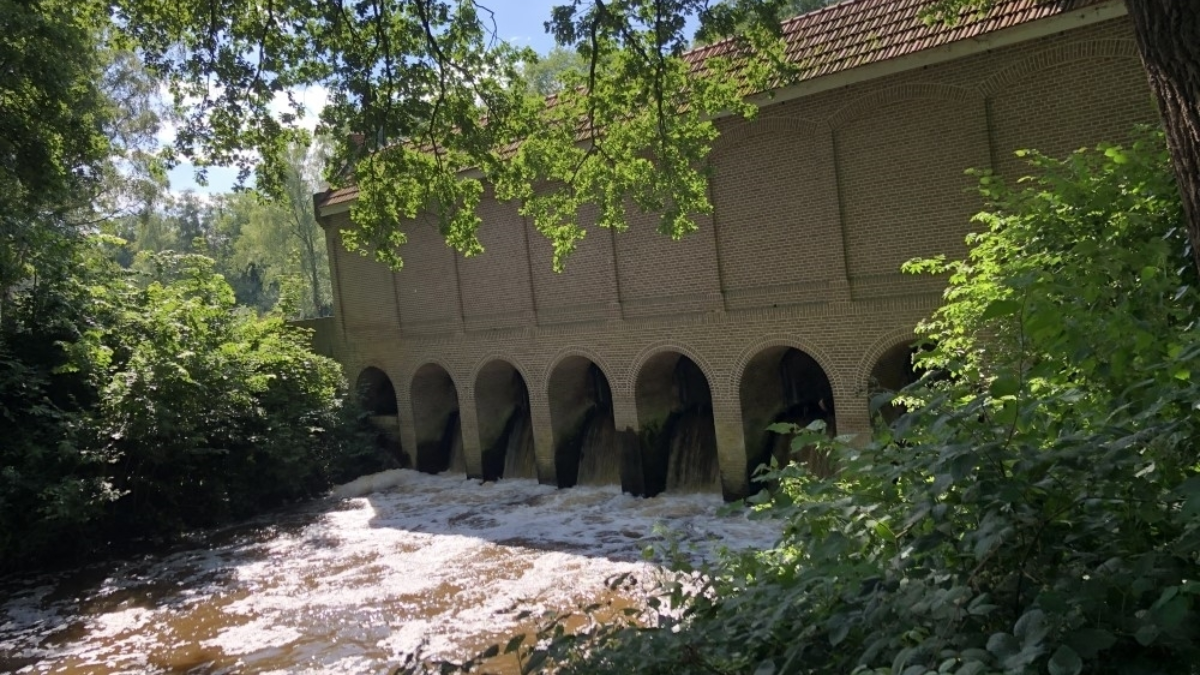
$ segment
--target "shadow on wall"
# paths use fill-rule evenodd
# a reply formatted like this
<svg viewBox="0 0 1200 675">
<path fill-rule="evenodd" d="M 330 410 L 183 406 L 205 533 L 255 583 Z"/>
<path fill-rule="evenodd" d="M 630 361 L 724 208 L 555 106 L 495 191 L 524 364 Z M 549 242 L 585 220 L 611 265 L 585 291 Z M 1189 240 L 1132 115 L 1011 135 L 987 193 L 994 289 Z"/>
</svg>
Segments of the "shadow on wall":
<svg viewBox="0 0 1200 675">
<path fill-rule="evenodd" d="M 367 421 L 376 433 L 375 440 L 376 446 L 395 458 L 403 468 L 413 464 L 403 449 L 399 432 L 398 405 L 394 388 L 390 379 L 382 370 L 369 366 L 358 375 L 355 388 L 360 406 L 367 415 Z"/>
<path fill-rule="evenodd" d="M 411 399 L 413 403 L 414 427 L 417 445 L 415 466 L 418 470 L 428 473 L 466 473 L 458 398 L 455 383 L 447 371 L 439 365 L 430 363 L 421 367 L 414 375 L 411 386 Z"/>
<path fill-rule="evenodd" d="M 804 427 L 818 420 L 823 421 L 830 436 L 836 435 L 836 420 L 831 382 L 822 367 L 809 355 L 794 347 L 778 346 L 765 349 L 754 356 L 747 364 L 740 383 L 739 392 L 743 415 L 743 427 L 748 459 L 747 465 L 752 481 L 758 468 L 774 459 L 781 466 L 793 460 L 805 463 L 818 475 L 827 475 L 832 471 L 826 458 L 809 446 L 793 454 L 790 447 L 791 437 L 768 431 L 769 426 L 776 423 L 789 423 Z"/>
<path fill-rule="evenodd" d="M 721 492 L 721 484 L 711 390 L 703 371 L 688 357 L 676 352 L 663 352 L 649 359 L 638 374 L 635 393 L 640 429 L 640 487 L 629 491 L 650 497 L 663 492 Z"/>
</svg>

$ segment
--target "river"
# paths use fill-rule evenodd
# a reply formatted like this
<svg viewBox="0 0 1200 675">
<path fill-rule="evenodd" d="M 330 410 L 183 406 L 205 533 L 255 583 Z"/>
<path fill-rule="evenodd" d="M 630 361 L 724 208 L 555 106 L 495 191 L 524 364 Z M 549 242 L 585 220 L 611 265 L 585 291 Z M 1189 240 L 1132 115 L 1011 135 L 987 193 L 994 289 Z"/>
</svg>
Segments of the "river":
<svg viewBox="0 0 1200 675">
<path fill-rule="evenodd" d="M 774 525 L 739 515 L 719 516 L 720 497 L 712 494 L 666 494 L 650 499 L 634 498 L 611 486 L 558 489 L 520 478 L 483 484 L 463 477 L 392 471 L 363 478 L 335 490 L 331 497 L 232 527 L 198 535 L 189 546 L 136 559 L 99 564 L 59 574 L 0 579 L 0 673 L 386 673 L 417 650 L 426 658 L 463 659 L 534 624 L 521 614 L 569 610 L 594 602 L 636 605 L 665 573 L 658 564 L 643 559 L 643 550 L 662 543 L 664 530 L 700 558 L 712 557 L 718 547 L 767 546 L 775 537 Z M 610 592 L 606 582 L 625 573 L 639 584 L 629 590 Z"/>
</svg>

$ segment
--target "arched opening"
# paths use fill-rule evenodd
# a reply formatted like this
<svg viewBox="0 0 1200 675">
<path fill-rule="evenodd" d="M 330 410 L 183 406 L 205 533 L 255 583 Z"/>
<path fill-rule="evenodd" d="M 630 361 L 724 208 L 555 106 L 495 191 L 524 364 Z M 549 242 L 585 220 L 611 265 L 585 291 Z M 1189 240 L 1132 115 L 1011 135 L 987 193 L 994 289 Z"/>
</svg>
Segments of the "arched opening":
<svg viewBox="0 0 1200 675">
<path fill-rule="evenodd" d="M 664 491 L 719 492 L 721 488 L 711 390 L 703 371 L 689 358 L 676 352 L 662 352 L 645 362 L 638 375 L 635 392 L 642 443 L 642 472 L 644 492 L 648 497 Z"/>
<path fill-rule="evenodd" d="M 403 451 L 400 440 L 397 397 L 391 380 L 381 368 L 367 367 L 357 377 L 355 389 L 359 405 L 367 415 L 375 436 L 375 443 L 377 447 L 391 455 L 400 462 L 401 466 L 410 466 L 410 461 Z"/>
<path fill-rule="evenodd" d="M 501 478 L 537 478 L 537 472 L 528 391 L 524 378 L 510 363 L 496 359 L 485 365 L 476 377 L 475 390 L 480 440 L 483 452 L 482 467 L 484 480 L 495 480 Z"/>
<path fill-rule="evenodd" d="M 455 385 L 448 372 L 439 365 L 430 363 L 423 366 L 414 374 L 411 387 L 415 431 L 417 439 L 417 470 L 434 474 L 443 472 L 466 473 L 463 450 L 458 397 Z"/>
<path fill-rule="evenodd" d="M 759 466 L 770 462 L 773 457 L 781 466 L 794 459 L 808 463 L 813 471 L 823 474 L 829 471 L 824 459 L 806 448 L 793 458 L 790 446 L 790 437 L 768 431 L 767 427 L 775 423 L 789 423 L 804 427 L 818 420 L 824 421 L 829 435 L 837 433 L 831 382 L 823 369 L 810 355 L 788 345 L 765 348 L 751 358 L 742 374 L 739 390 L 748 463 L 752 478 Z"/>
<path fill-rule="evenodd" d="M 397 400 L 394 388 L 390 379 L 383 371 L 375 367 L 367 367 L 358 376 L 355 389 L 357 393 L 359 402 L 364 411 L 373 416 L 396 416 L 398 412 Z"/>
<path fill-rule="evenodd" d="M 868 382 L 868 390 L 869 394 L 868 405 L 872 407 L 872 400 L 879 395 L 897 392 L 918 380 L 921 374 L 914 364 L 914 358 L 921 349 L 906 342 L 894 346 L 883 353 L 876 362 L 871 371 Z M 885 425 L 892 425 L 905 411 L 904 406 L 894 402 L 888 402 L 879 406 L 874 412 L 873 419 Z"/>
<path fill-rule="evenodd" d="M 621 465 L 612 406 L 612 393 L 607 377 L 595 363 L 583 356 L 569 356 L 556 366 L 549 379 L 549 401 L 555 452 L 556 473 L 559 486 L 621 484 Z"/>
</svg>

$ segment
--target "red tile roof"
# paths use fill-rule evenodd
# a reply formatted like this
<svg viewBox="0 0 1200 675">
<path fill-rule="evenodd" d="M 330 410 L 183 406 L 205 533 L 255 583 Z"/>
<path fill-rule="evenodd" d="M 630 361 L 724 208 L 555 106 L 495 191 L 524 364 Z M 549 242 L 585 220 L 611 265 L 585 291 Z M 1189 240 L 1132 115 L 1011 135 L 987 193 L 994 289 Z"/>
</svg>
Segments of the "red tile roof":
<svg viewBox="0 0 1200 675">
<path fill-rule="evenodd" d="M 784 21 L 782 33 L 787 44 L 786 53 L 789 61 L 800 68 L 796 82 L 814 79 L 865 65 L 896 58 L 961 40 L 968 39 L 1095 4 L 1098 0 L 999 0 L 982 18 L 966 13 L 954 27 L 936 21 L 928 25 L 921 17 L 922 10 L 932 4 L 931 0 L 848 0 Z M 715 56 L 726 55 L 734 51 L 734 41 L 727 40 L 691 51 L 684 57 L 696 63 Z"/>
<path fill-rule="evenodd" d="M 863 66 L 897 58 L 958 41 L 969 39 L 1096 4 L 1100 0 L 998 0 L 984 16 L 965 15 L 954 27 L 938 22 L 927 24 L 921 17 L 921 10 L 932 4 L 932 0 L 847 0 L 788 20 L 783 25 L 783 36 L 787 43 L 786 53 L 790 62 L 798 66 L 798 72 L 792 83 L 807 81 Z M 698 66 L 709 58 L 736 54 L 736 40 L 729 39 L 689 51 L 684 57 Z M 358 189 L 352 186 L 326 192 L 316 197 L 318 206 L 328 206 L 353 201 Z"/>
</svg>

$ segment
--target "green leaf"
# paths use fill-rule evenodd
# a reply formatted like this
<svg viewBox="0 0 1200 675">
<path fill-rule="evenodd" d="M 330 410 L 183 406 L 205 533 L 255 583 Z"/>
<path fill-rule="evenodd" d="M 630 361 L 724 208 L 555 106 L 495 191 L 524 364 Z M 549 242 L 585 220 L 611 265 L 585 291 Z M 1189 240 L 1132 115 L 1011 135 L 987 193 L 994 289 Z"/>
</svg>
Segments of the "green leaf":
<svg viewBox="0 0 1200 675">
<path fill-rule="evenodd" d="M 993 380 L 989 387 L 989 392 L 993 397 L 998 398 L 1015 395 L 1020 391 L 1021 383 L 1019 379 L 1014 375 L 1006 373 L 1000 375 Z"/>
<path fill-rule="evenodd" d="M 526 637 L 526 634 L 520 634 L 512 637 L 506 644 L 503 651 L 504 654 L 509 654 L 518 650 L 523 643 Z"/>
<path fill-rule="evenodd" d="M 1049 631 L 1049 628 L 1045 613 L 1039 609 L 1033 609 L 1021 616 L 1014 628 L 1014 632 L 1021 640 L 1023 647 L 1027 648 L 1040 645 Z"/>
<path fill-rule="evenodd" d="M 753 675 L 773 675 L 776 671 L 776 666 L 773 660 L 767 659 L 761 662 L 760 662 L 753 672 Z"/>
<path fill-rule="evenodd" d="M 1015 314 L 1021 310 L 1022 303 L 1009 299 L 1000 299 L 991 301 L 980 317 L 980 322 Z"/>
<path fill-rule="evenodd" d="M 1048 667 L 1050 675 L 1078 675 L 1082 670 L 1083 665 L 1080 656 L 1070 647 L 1062 645 L 1055 652 L 1048 663 Z"/>
<path fill-rule="evenodd" d="M 1014 635 L 1007 633 L 995 633 L 988 638 L 987 645 L 987 650 L 1001 660 L 1003 660 L 1019 652 L 1020 650 L 1020 644 Z"/>
<path fill-rule="evenodd" d="M 1089 659 L 1094 658 L 1101 652 L 1112 647 L 1116 643 L 1116 639 L 1110 631 L 1094 628 L 1081 628 L 1068 635 L 1065 640 L 1076 652 Z"/>
<path fill-rule="evenodd" d="M 525 662 L 521 672 L 524 675 L 531 673 L 537 672 L 545 662 L 548 656 L 547 651 L 539 649 L 531 653 L 528 660 Z"/>
<path fill-rule="evenodd" d="M 1142 626 L 1136 631 L 1134 636 L 1138 643 L 1144 646 L 1149 646 L 1155 642 L 1161 632 L 1158 626 L 1151 624 L 1147 624 Z"/>
</svg>

